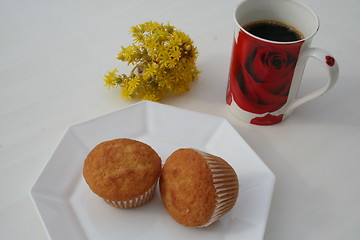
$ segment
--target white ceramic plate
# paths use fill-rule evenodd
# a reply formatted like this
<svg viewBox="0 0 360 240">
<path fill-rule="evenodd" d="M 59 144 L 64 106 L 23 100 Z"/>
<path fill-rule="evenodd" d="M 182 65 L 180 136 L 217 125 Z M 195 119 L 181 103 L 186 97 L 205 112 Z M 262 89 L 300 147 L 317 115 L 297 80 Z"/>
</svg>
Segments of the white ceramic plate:
<svg viewBox="0 0 360 240">
<path fill-rule="evenodd" d="M 152 102 L 144 101 L 134 105 L 88 121 L 69 127 L 43 171 L 32 188 L 30 194 L 42 220 L 48 235 L 52 239 L 92 239 L 96 240 L 125 239 L 194 239 L 198 240 L 203 239 L 209 240 L 214 239 L 258 240 L 263 238 L 273 190 L 275 178 L 273 174 L 231 125 L 225 119 Z M 134 209 L 117 209 L 107 204 L 99 197 L 93 194 L 85 182 L 82 175 L 83 162 L 88 153 L 94 146 L 103 141 L 116 138 L 130 138 L 142 141 L 153 147 L 164 161 L 175 150 L 182 147 L 193 147 L 221 157 L 229 162 L 237 173 L 240 184 L 240 191 L 237 203 L 229 213 L 213 224 L 206 228 L 191 228 L 182 226 L 173 220 L 167 213 L 162 204 L 158 189 L 154 198 L 150 203 Z"/>
</svg>

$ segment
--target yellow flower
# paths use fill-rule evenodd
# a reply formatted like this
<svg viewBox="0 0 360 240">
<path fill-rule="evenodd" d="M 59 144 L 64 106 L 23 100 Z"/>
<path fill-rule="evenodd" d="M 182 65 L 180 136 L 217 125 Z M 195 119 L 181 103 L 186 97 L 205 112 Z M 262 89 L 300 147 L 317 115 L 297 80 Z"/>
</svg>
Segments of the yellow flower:
<svg viewBox="0 0 360 240">
<path fill-rule="evenodd" d="M 129 88 L 123 87 L 121 89 L 121 94 L 123 98 L 133 99 L 132 98 L 132 96 L 128 89 Z"/>
<path fill-rule="evenodd" d="M 105 82 L 105 86 L 109 88 L 107 89 L 110 89 L 110 87 L 114 87 L 116 84 L 117 75 L 116 74 L 118 70 L 116 68 L 112 71 L 109 71 L 108 74 L 105 75 L 103 81 Z"/>
<path fill-rule="evenodd" d="M 139 76 L 135 76 L 135 77 L 128 81 L 128 88 L 129 94 L 133 94 L 140 82 L 140 80 Z"/>
<path fill-rule="evenodd" d="M 142 98 L 142 100 L 148 100 L 158 102 L 160 101 L 160 97 L 155 94 L 149 93 L 145 94 Z"/>
<path fill-rule="evenodd" d="M 153 62 L 148 64 L 147 63 L 146 69 L 144 75 L 145 78 L 153 77 L 156 73 L 158 69 L 158 65 Z"/>
<path fill-rule="evenodd" d="M 181 52 L 179 47 L 177 46 L 173 47 L 172 48 L 172 52 L 171 50 L 170 56 L 176 60 L 180 59 L 181 57 Z"/>
</svg>

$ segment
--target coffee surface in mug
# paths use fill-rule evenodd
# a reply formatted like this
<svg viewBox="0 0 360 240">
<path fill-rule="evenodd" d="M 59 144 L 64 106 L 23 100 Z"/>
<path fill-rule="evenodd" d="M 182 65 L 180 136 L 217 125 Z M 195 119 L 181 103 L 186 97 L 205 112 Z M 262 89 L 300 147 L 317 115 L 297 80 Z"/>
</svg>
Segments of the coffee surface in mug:
<svg viewBox="0 0 360 240">
<path fill-rule="evenodd" d="M 243 26 L 244 29 L 250 33 L 258 37 L 269 40 L 273 41 L 284 42 L 288 42 L 297 41 L 303 39 L 304 37 L 302 33 L 293 27 L 289 25 L 279 21 L 271 20 L 261 20 L 259 21 L 251 22 Z"/>
</svg>

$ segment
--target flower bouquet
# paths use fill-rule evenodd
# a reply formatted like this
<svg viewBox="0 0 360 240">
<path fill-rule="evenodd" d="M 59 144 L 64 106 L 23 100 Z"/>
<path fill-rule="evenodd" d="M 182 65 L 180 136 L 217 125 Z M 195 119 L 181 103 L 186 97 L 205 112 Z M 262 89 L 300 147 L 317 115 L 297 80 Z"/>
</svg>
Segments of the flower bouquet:
<svg viewBox="0 0 360 240">
<path fill-rule="evenodd" d="M 168 24 L 161 24 L 149 21 L 132 27 L 131 31 L 134 43 L 127 47 L 122 46 L 117 59 L 134 66 L 129 75 L 118 74 L 118 70 L 115 69 L 107 73 L 104 78 L 105 84 L 108 88 L 113 87 L 121 87 L 121 93 L 123 97 L 131 99 L 136 98 L 159 102 L 166 94 L 178 94 L 183 93 L 189 90 L 192 82 L 198 78 L 199 71 L 195 65 L 198 53 L 197 50 L 189 36 Z"/>
</svg>

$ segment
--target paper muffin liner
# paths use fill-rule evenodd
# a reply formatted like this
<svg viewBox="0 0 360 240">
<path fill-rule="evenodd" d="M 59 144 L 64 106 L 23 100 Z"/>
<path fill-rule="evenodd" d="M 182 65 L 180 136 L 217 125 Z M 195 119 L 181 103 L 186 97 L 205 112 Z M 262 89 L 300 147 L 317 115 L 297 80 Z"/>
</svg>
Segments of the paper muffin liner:
<svg viewBox="0 0 360 240">
<path fill-rule="evenodd" d="M 232 209 L 236 202 L 238 196 L 239 188 L 239 184 L 238 179 L 236 173 L 232 167 L 221 158 L 199 150 L 192 149 L 202 155 L 206 161 L 206 163 L 212 175 L 213 185 L 215 189 L 216 195 L 215 199 L 216 203 L 214 210 L 208 222 L 198 227 L 206 227 L 218 220 L 220 218 Z"/>
<path fill-rule="evenodd" d="M 156 187 L 157 181 L 157 179 L 154 184 L 143 194 L 142 194 L 138 197 L 128 200 L 119 201 L 109 200 L 104 198 L 105 201 L 109 204 L 117 208 L 132 208 L 137 207 L 143 205 L 153 199 Z"/>
</svg>

